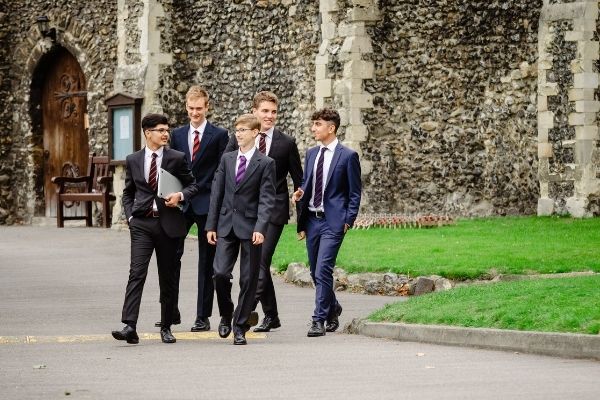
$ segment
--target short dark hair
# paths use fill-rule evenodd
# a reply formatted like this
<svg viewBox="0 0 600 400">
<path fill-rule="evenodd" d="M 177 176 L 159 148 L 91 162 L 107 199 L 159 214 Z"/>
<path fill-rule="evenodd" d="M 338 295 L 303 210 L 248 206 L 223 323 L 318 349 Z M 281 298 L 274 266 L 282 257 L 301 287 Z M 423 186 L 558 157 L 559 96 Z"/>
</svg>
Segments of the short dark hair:
<svg viewBox="0 0 600 400">
<path fill-rule="evenodd" d="M 144 116 L 141 122 L 142 127 L 143 131 L 147 130 L 148 129 L 153 128 L 160 124 L 164 124 L 168 125 L 168 119 L 165 115 L 153 113 L 151 113 Z"/>
<path fill-rule="evenodd" d="M 328 108 L 324 108 L 314 112 L 311 116 L 311 121 L 321 120 L 332 122 L 335 126 L 336 133 L 340 125 L 340 115 L 336 110 Z"/>
</svg>

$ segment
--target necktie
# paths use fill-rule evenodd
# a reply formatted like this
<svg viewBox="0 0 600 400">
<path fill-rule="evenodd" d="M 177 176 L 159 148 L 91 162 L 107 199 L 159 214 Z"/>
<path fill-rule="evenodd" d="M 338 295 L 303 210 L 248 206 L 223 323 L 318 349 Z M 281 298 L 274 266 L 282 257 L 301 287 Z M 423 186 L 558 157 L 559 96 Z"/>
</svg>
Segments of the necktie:
<svg viewBox="0 0 600 400">
<path fill-rule="evenodd" d="M 320 207 L 322 203 L 323 187 L 323 174 L 324 154 L 327 148 L 322 146 L 319 158 L 317 162 L 317 166 L 315 180 L 315 190 L 313 202 L 313 206 L 316 208 Z"/>
<path fill-rule="evenodd" d="M 156 159 L 158 155 L 156 153 L 152 153 L 152 160 L 151 160 L 149 176 L 148 182 L 153 191 L 156 192 L 157 190 L 157 168 Z"/>
<path fill-rule="evenodd" d="M 260 133 L 259 146 L 259 151 L 264 154 L 266 154 L 266 138 L 265 140 L 266 134 L 262 132 Z"/>
<path fill-rule="evenodd" d="M 239 158 L 239 163 L 236 175 L 236 185 L 240 183 L 240 182 L 244 176 L 246 169 L 246 160 L 245 156 L 241 155 Z"/>
<path fill-rule="evenodd" d="M 198 153 L 200 148 L 199 133 L 196 129 L 193 133 L 194 135 L 193 148 L 192 157 L 192 161 L 194 161 Z"/>
</svg>

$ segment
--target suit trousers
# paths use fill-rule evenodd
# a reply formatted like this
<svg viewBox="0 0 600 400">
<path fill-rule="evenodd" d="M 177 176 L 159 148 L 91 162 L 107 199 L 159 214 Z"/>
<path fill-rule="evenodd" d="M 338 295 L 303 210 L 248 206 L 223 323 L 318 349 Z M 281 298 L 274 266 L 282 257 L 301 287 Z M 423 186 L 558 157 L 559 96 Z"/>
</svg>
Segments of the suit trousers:
<svg viewBox="0 0 600 400">
<path fill-rule="evenodd" d="M 176 295 L 175 272 L 175 266 L 176 252 L 179 238 L 172 238 L 166 235 L 160 224 L 159 218 L 145 217 L 135 217 L 130 220 L 131 256 L 130 269 L 122 315 L 122 322 L 128 324 L 137 324 L 143 289 L 147 275 L 149 263 L 153 252 L 155 251 L 158 269 L 161 307 L 161 319 L 163 326 L 170 327 L 173 319 L 173 307 Z"/>
<path fill-rule="evenodd" d="M 233 323 L 241 326 L 245 325 L 254 306 L 260 266 L 261 245 L 253 245 L 251 240 L 239 239 L 232 230 L 229 235 L 217 238 L 216 252 L 214 264 L 214 282 L 220 314 L 222 317 L 233 318 Z M 233 277 L 232 273 L 239 253 L 241 253 L 240 262 L 239 292 L 238 303 L 234 311 L 231 295 L 232 282 Z"/>
<path fill-rule="evenodd" d="M 274 317 L 278 316 L 277 304 L 275 292 L 272 278 L 270 268 L 275 250 L 282 233 L 284 225 L 269 223 L 263 244 L 262 245 L 260 267 L 256 297 L 253 310 L 255 309 L 258 303 L 261 303 L 263 312 L 265 316 Z"/>
<path fill-rule="evenodd" d="M 214 295 L 213 272 L 213 265 L 215 254 L 215 246 L 209 244 L 206 237 L 205 227 L 207 215 L 195 215 L 190 207 L 185 214 L 187 232 L 191 228 L 193 224 L 196 224 L 198 232 L 198 241 L 197 288 L 197 299 L 196 318 L 207 318 L 211 316 L 212 312 Z M 176 266 L 176 278 L 177 294 L 174 313 L 175 316 L 181 315 L 178 308 L 178 301 L 181 266 L 181 259 L 184 253 L 185 238 L 182 238 L 179 243 L 177 251 Z"/>
<path fill-rule="evenodd" d="M 316 288 L 315 305 L 313 320 L 324 322 L 336 312 L 334 306 L 337 302 L 334 290 L 333 270 L 335 266 L 336 258 L 342 243 L 344 235 L 344 232 L 336 233 L 331 230 L 325 218 L 316 218 L 312 212 L 307 221 L 306 230 L 306 243 L 311 275 Z"/>
</svg>

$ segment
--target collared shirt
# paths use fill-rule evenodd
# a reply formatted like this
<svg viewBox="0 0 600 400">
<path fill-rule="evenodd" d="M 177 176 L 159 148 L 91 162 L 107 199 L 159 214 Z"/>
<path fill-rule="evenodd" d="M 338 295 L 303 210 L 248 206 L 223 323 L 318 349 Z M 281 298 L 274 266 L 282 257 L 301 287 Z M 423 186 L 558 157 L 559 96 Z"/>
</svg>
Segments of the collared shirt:
<svg viewBox="0 0 600 400">
<path fill-rule="evenodd" d="M 326 187 L 327 179 L 328 175 L 335 149 L 338 143 L 338 139 L 337 138 L 326 146 L 327 150 L 323 154 L 324 158 L 323 165 L 323 185 L 322 189 L 323 199 L 324 199 L 324 194 Z M 309 202 L 309 207 L 308 207 L 310 211 L 324 211 L 324 200 L 322 203 L 318 208 L 315 208 L 313 204 L 314 200 L 316 174 L 318 161 L 321 156 L 321 149 L 325 146 L 320 146 L 319 151 L 316 158 L 313 166 L 312 179 L 312 192 L 313 194 Z"/>
<path fill-rule="evenodd" d="M 261 133 L 265 133 L 266 153 L 266 155 L 268 155 L 270 150 L 274 131 L 274 127 L 272 127 L 268 130 Z M 261 137 L 260 133 L 258 134 L 255 140 L 256 148 L 259 148 L 260 139 Z"/>
<path fill-rule="evenodd" d="M 252 147 L 248 152 L 244 153 L 241 152 L 241 150 L 238 150 L 238 153 L 236 161 L 235 172 L 237 173 L 238 168 L 240 163 L 240 156 L 242 156 L 243 155 L 246 159 L 246 168 L 247 170 L 250 161 L 254 154 L 257 149 L 256 147 Z"/>
<path fill-rule="evenodd" d="M 159 171 L 161 166 L 163 154 L 164 147 L 160 147 L 158 150 L 154 151 L 151 150 L 147 147 L 145 147 L 144 166 L 144 175 L 147 182 L 149 182 L 150 169 L 152 158 L 152 154 L 155 153 L 157 154 L 156 160 L 157 174 L 157 183 L 159 178 Z M 155 199 L 153 202 L 153 210 L 156 211 L 158 210 Z"/>
<path fill-rule="evenodd" d="M 205 119 L 201 125 L 197 128 L 195 128 L 190 124 L 188 132 L 188 144 L 190 157 L 194 156 L 193 155 L 194 143 L 194 135 L 195 137 L 194 131 L 198 131 L 199 132 L 198 136 L 198 140 L 201 141 L 207 124 L 207 120 Z"/>
</svg>

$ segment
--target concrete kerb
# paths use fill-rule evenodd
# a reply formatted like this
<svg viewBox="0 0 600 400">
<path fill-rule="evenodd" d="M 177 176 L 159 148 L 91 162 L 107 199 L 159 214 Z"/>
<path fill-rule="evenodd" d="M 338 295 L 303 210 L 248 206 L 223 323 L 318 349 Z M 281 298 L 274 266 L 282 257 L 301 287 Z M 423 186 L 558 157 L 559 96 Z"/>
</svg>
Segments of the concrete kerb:
<svg viewBox="0 0 600 400">
<path fill-rule="evenodd" d="M 443 345 L 484 348 L 489 349 L 538 354 L 569 358 L 579 358 L 600 360 L 600 335 L 535 332 L 480 328 L 473 328 L 433 325 L 427 325 L 396 323 L 380 323 L 372 322 L 362 319 L 355 319 L 345 327 L 345 332 L 372 337 L 413 342 L 422 342 Z"/>
</svg>

